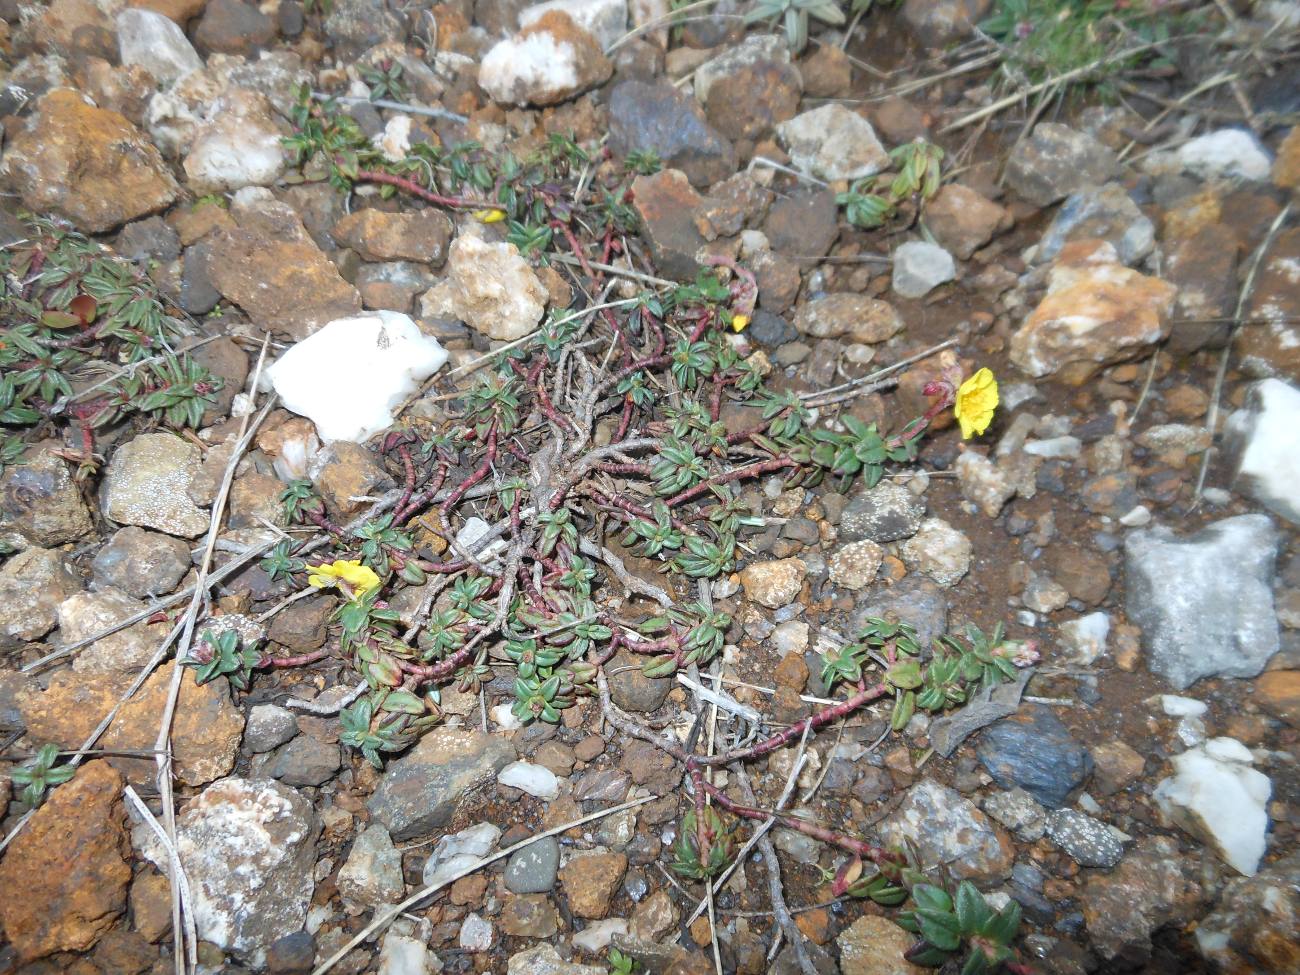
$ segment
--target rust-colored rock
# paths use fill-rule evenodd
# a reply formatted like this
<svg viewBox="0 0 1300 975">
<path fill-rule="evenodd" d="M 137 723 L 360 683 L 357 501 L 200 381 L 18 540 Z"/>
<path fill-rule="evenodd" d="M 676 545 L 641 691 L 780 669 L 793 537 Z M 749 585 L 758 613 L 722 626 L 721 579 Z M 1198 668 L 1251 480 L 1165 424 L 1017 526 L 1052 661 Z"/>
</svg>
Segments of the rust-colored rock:
<svg viewBox="0 0 1300 975">
<path fill-rule="evenodd" d="M 1009 229 L 1014 221 L 1009 211 L 976 191 L 960 184 L 948 184 L 941 189 L 925 208 L 925 221 L 938 243 L 963 260 L 969 259 L 976 250 L 989 242 L 998 233 Z"/>
<path fill-rule="evenodd" d="M 171 732 L 176 778 L 185 785 L 202 786 L 227 774 L 233 769 L 244 727 L 244 714 L 231 702 L 227 681 L 219 677 L 199 687 L 190 669 L 183 676 Z M 175 663 L 157 671 L 124 707 L 102 740 L 103 748 L 121 751 L 151 749 L 158 733 L 159 716 L 164 710 Z M 111 761 L 133 781 L 152 781 L 157 765 L 151 760 L 114 757 Z"/>
<path fill-rule="evenodd" d="M 128 0 L 127 6 L 148 9 L 168 17 L 182 26 L 203 11 L 208 0 Z"/>
<path fill-rule="evenodd" d="M 1237 271 L 1240 246 L 1237 236 L 1226 226 L 1218 222 L 1206 224 L 1186 236 L 1169 252 L 1165 267 L 1168 278 L 1178 289 L 1176 304 L 1178 319 L 1172 327 L 1168 346 L 1175 354 L 1186 355 L 1204 348 L 1219 348 L 1226 342 L 1232 331 L 1230 319 L 1237 299 Z"/>
<path fill-rule="evenodd" d="M 58 88 L 39 99 L 36 113 L 26 130 L 17 136 L 5 156 L 10 181 L 27 208 L 38 212 L 55 211 L 65 216 L 84 232 L 96 233 L 108 231 L 128 221 L 160 211 L 175 200 L 179 188 L 152 142 L 123 116 L 88 104 L 76 91 Z"/>
<path fill-rule="evenodd" d="M 1290 229 L 1278 235 L 1259 268 L 1248 314 L 1251 323 L 1242 328 L 1236 348 L 1246 369 L 1255 375 L 1274 376 L 1294 381 L 1300 378 L 1300 299 L 1300 229 Z"/>
<path fill-rule="evenodd" d="M 790 64 L 777 61 L 757 61 L 715 80 L 709 88 L 705 106 L 708 121 L 727 138 L 756 140 L 770 135 L 778 124 L 794 117 L 798 109 L 802 85 L 798 70 Z"/>
<path fill-rule="evenodd" d="M 31 35 L 37 49 L 46 53 L 61 55 L 71 61 L 81 57 L 96 56 L 116 61 L 117 53 L 116 33 L 112 19 L 95 0 L 52 0 L 33 25 Z"/>
<path fill-rule="evenodd" d="M 213 285 L 223 296 L 239 305 L 257 324 L 281 338 L 299 342 L 332 320 L 355 314 L 361 307 L 360 294 L 343 278 L 294 217 L 295 226 L 273 233 L 273 222 L 282 218 L 273 203 L 262 208 L 265 212 L 255 211 L 236 215 L 240 229 L 215 232 L 210 238 L 209 274 Z"/>
<path fill-rule="evenodd" d="M 92 947 L 124 911 L 131 871 L 127 861 L 129 847 L 121 798 L 123 777 L 104 761 L 92 761 L 81 768 L 71 781 L 54 790 L 0 860 L 0 916 L 6 936 L 23 962 L 64 951 L 83 951 Z"/>
<path fill-rule="evenodd" d="M 336 223 L 331 232 L 335 239 L 354 250 L 366 261 L 416 261 L 440 266 L 446 259 L 448 243 L 453 229 L 450 219 L 440 211 L 432 209 L 400 213 L 392 213 L 369 208 L 353 212 Z"/>
<path fill-rule="evenodd" d="M 1300 727 L 1300 671 L 1292 670 L 1280 670 L 1263 673 L 1254 683 L 1254 700 L 1264 709 L 1293 727 Z"/>
<path fill-rule="evenodd" d="M 675 169 L 666 169 L 650 176 L 637 176 L 632 187 L 634 203 L 650 241 L 652 254 L 660 274 L 680 280 L 693 280 L 697 267 L 695 254 L 705 242 L 694 221 L 694 211 L 701 206 L 701 198 L 692 187 L 685 173 Z"/>
<path fill-rule="evenodd" d="M 559 875 L 573 915 L 581 918 L 600 919 L 607 915 L 611 902 L 628 866 L 627 856 L 619 853 L 599 853 L 576 856 L 561 868 Z"/>
<path fill-rule="evenodd" d="M 1278 148 L 1271 172 L 1272 183 L 1281 188 L 1295 190 L 1300 189 L 1300 126 L 1293 126 Z"/>
<path fill-rule="evenodd" d="M 231 703 L 227 683 L 223 677 L 198 687 L 191 672 L 184 674 L 172 727 L 176 777 L 186 785 L 204 785 L 232 770 L 244 727 L 243 713 Z M 20 692 L 18 704 L 32 739 L 53 742 L 65 748 L 81 747 L 88 735 L 120 700 L 133 678 L 126 674 L 84 674 L 64 670 L 54 675 L 44 693 L 32 686 Z M 99 743 L 103 748 L 115 751 L 151 750 L 157 738 L 159 721 L 169 692 L 173 663 L 154 673 L 121 710 Z M 134 783 L 151 783 L 157 768 L 153 760 L 114 756 L 108 760 Z"/>
<path fill-rule="evenodd" d="M 1120 264 L 1114 247 L 1108 243 L 1090 240 L 1067 243 L 1052 271 L 1047 295 L 1012 338 L 1010 357 L 1016 366 L 1033 377 L 1056 376 L 1069 384 L 1082 384 L 1103 366 L 1138 356 L 1168 335 L 1176 288 L 1166 281 L 1143 275 Z"/>
</svg>

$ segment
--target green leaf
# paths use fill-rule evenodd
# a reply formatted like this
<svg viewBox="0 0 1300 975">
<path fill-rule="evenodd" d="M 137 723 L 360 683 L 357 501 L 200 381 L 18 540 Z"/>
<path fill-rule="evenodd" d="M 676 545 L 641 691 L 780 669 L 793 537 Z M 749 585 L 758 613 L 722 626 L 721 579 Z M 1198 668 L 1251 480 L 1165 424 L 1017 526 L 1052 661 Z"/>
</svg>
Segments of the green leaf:
<svg viewBox="0 0 1300 975">
<path fill-rule="evenodd" d="M 423 701 L 412 692 L 404 690 L 393 690 L 384 698 L 383 709 L 388 712 L 421 715 L 425 713 L 425 707 Z"/>
<path fill-rule="evenodd" d="M 980 892 L 968 881 L 961 881 L 955 899 L 955 912 L 962 936 L 969 937 L 981 931 L 993 915 Z"/>
<path fill-rule="evenodd" d="M 922 936 L 934 946 L 946 951 L 956 951 L 962 943 L 956 917 L 950 914 L 933 911 L 918 910 L 916 914 Z"/>
<path fill-rule="evenodd" d="M 1011 899 L 984 927 L 982 933 L 989 939 L 1001 945 L 1008 945 L 1014 940 L 1021 921 L 1021 905 L 1016 901 Z"/>
<path fill-rule="evenodd" d="M 953 908 L 953 902 L 950 896 L 942 888 L 926 883 L 918 883 L 913 887 L 912 894 L 918 910 L 928 910 L 942 912 L 950 912 Z"/>
<path fill-rule="evenodd" d="M 938 967 L 942 965 L 948 960 L 951 953 L 940 949 L 924 941 L 920 941 L 905 953 L 905 959 L 912 964 L 924 967 Z"/>
<path fill-rule="evenodd" d="M 889 668 L 885 675 L 886 682 L 901 689 L 914 689 L 920 686 L 922 682 L 922 676 L 920 662 L 914 659 L 899 661 Z"/>
</svg>

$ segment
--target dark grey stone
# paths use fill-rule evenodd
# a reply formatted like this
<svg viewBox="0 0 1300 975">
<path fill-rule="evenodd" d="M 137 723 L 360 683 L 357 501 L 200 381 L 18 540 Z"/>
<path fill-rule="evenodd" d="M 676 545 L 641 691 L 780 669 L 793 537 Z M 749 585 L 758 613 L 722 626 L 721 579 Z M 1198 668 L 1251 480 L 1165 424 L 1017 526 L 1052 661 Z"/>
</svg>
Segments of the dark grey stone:
<svg viewBox="0 0 1300 975">
<path fill-rule="evenodd" d="M 160 217 L 154 216 L 127 224 L 120 233 L 114 245 L 114 250 L 125 259 L 139 263 L 144 263 L 153 260 L 165 263 L 176 259 L 181 253 L 180 242 L 176 231 Z"/>
<path fill-rule="evenodd" d="M 703 187 L 722 180 L 736 171 L 737 157 L 731 144 L 706 121 L 703 111 L 695 99 L 682 93 L 669 82 L 650 83 L 633 80 L 615 86 L 609 100 L 610 118 L 609 145 L 615 156 L 621 158 L 635 150 L 654 150 L 666 167 L 682 170 L 693 185 Z"/>
<path fill-rule="evenodd" d="M 998 784 L 1008 789 L 1018 786 L 1049 808 L 1056 809 L 1064 805 L 1069 795 L 1087 779 L 1093 768 L 1093 760 L 1087 749 L 1075 739 L 1051 710 L 1044 706 L 1028 706 L 1016 715 L 998 721 L 983 732 L 977 750 L 978 758 Z"/>
<path fill-rule="evenodd" d="M 200 242 L 186 248 L 181 277 L 180 302 L 183 309 L 193 315 L 204 315 L 217 306 L 222 296 L 210 279 L 209 272 L 210 249 L 206 243 Z"/>
<path fill-rule="evenodd" d="M 759 308 L 754 314 L 745 334 L 747 338 L 765 347 L 775 348 L 797 339 L 799 333 L 786 319 L 781 316 Z"/>
<path fill-rule="evenodd" d="M 880 543 L 909 538 L 917 532 L 926 512 L 925 502 L 905 487 L 890 480 L 884 480 L 871 489 L 855 495 L 844 508 L 840 519 L 838 536 L 841 541 L 868 539 Z"/>
<path fill-rule="evenodd" d="M 1046 833 L 1049 838 L 1068 855 L 1082 866 L 1110 869 L 1117 865 L 1124 856 L 1123 844 L 1105 824 L 1079 811 L 1068 809 L 1060 809 L 1048 816 Z"/>
<path fill-rule="evenodd" d="M 272 777 L 288 785 L 299 786 L 319 786 L 330 780 L 339 770 L 342 764 L 339 744 L 322 742 L 310 735 L 303 734 L 295 737 L 279 749 L 274 758 L 270 773 Z"/>
<path fill-rule="evenodd" d="M 548 837 L 532 843 L 514 852 L 508 860 L 504 876 L 505 886 L 515 894 L 547 893 L 555 886 L 559 863 L 559 846 L 555 837 Z"/>
<path fill-rule="evenodd" d="M 423 736 L 411 751 L 389 765 L 380 784 L 368 804 L 371 814 L 388 829 L 394 841 L 399 842 L 429 833 L 449 823 L 463 797 L 494 780 L 496 773 L 516 757 L 514 748 L 507 742 L 494 736 L 463 729 L 438 728 Z"/>
</svg>

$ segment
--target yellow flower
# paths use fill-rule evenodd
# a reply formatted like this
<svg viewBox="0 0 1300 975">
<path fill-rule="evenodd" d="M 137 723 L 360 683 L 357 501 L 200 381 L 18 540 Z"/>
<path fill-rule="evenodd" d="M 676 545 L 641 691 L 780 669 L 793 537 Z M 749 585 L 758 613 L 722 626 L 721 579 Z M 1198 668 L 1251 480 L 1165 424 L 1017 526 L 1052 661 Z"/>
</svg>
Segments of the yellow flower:
<svg viewBox="0 0 1300 975">
<path fill-rule="evenodd" d="M 330 564 L 309 567 L 309 585 L 320 588 L 334 585 L 337 582 L 345 583 L 352 591 L 356 598 L 360 598 L 380 585 L 380 579 L 372 569 L 362 564 L 360 560 L 338 560 Z"/>
<path fill-rule="evenodd" d="M 506 211 L 499 209 L 480 209 L 475 211 L 471 214 L 474 218 L 483 223 L 487 224 L 499 222 L 506 219 Z"/>
<path fill-rule="evenodd" d="M 963 439 L 968 439 L 974 434 L 983 434 L 991 422 L 999 402 L 998 385 L 993 373 L 987 368 L 982 368 L 961 384 L 955 396 L 954 414 L 960 424 Z"/>
<path fill-rule="evenodd" d="M 750 322 L 750 316 L 741 314 L 734 314 L 731 320 L 731 326 L 734 332 L 740 333 Z"/>
</svg>

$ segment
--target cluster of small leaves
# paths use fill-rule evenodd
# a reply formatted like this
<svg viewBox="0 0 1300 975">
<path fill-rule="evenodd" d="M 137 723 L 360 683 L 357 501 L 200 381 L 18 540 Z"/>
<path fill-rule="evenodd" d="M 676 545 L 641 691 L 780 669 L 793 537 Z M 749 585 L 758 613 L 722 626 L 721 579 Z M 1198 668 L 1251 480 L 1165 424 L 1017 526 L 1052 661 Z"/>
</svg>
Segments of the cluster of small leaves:
<svg viewBox="0 0 1300 975">
<path fill-rule="evenodd" d="M 491 449 L 490 493 L 475 502 L 478 516 L 498 523 L 526 513 L 534 537 L 526 557 L 536 561 L 531 593 L 514 593 L 499 629 L 504 640 L 478 645 L 485 626 L 496 627 L 490 577 L 463 568 L 421 621 L 415 647 L 400 638 L 388 599 L 395 584 L 421 585 L 429 569 L 413 533 L 386 514 L 337 542 L 331 559 L 359 560 L 379 576 L 379 587 L 342 605 L 336 615 L 342 647 L 369 685 L 367 696 L 347 713 L 345 740 L 372 759 L 401 748 L 438 713 L 437 683 L 454 678 L 461 690 L 476 691 L 491 673 L 489 660 L 513 667 L 517 718 L 555 722 L 593 683 L 598 665 L 621 645 L 642 655 L 645 673 L 665 677 L 684 667 L 706 665 L 720 653 L 732 619 L 701 604 L 681 604 L 634 624 L 618 623 L 601 613 L 592 592 L 605 578 L 578 550 L 591 513 L 575 495 L 556 506 L 539 505 L 513 459 L 534 442 L 526 426 L 539 404 L 535 364 L 556 364 L 591 329 L 592 317 L 554 312 L 531 343 L 510 349 L 457 402 L 459 427 L 437 442 L 421 440 L 415 451 L 427 476 L 436 464 L 460 477 Z M 761 525 L 732 482 L 737 473 L 736 446 L 720 414 L 723 399 L 755 407 L 755 433 L 741 445 L 750 459 L 782 472 L 790 484 L 814 484 L 825 476 L 876 483 L 888 462 L 915 458 L 914 438 L 887 440 L 874 428 L 849 419 L 841 430 L 814 429 L 813 415 L 794 394 L 767 392 L 758 364 L 746 360 L 727 336 L 742 283 L 708 267 L 668 293 L 642 295 L 623 315 L 623 330 L 644 342 L 652 332 L 665 338 L 664 359 L 620 376 L 615 400 L 641 412 L 660 440 L 655 452 L 644 457 L 652 498 L 619 514 L 624 547 L 661 562 L 664 571 L 691 579 L 711 580 L 735 570 L 742 530 Z M 303 98 L 294 145 L 301 162 L 327 161 L 337 173 L 363 164 L 406 175 L 434 191 L 466 194 L 501 207 L 508 216 L 508 239 L 539 261 L 555 247 L 569 247 L 568 232 L 604 235 L 606 248 L 635 222 L 621 187 L 630 174 L 658 166 L 652 153 L 630 155 L 624 172 L 590 185 L 583 219 L 575 219 L 571 187 L 590 172 L 591 156 L 570 138 L 554 134 L 526 159 L 487 152 L 472 142 L 446 148 L 419 145 L 403 163 L 383 162 L 332 106 Z M 286 519 L 326 525 L 323 504 L 306 481 L 289 485 L 282 498 Z M 304 571 L 291 547 L 276 548 L 262 565 L 276 579 Z M 471 640 L 479 652 L 465 655 Z"/>
<path fill-rule="evenodd" d="M 725 612 L 711 611 L 703 603 L 696 602 L 664 610 L 662 614 L 649 617 L 637 627 L 639 633 L 650 638 L 666 638 L 671 645 L 670 650 L 647 661 L 641 668 L 647 677 L 658 678 L 673 676 L 678 670 L 692 665 L 704 666 L 714 659 L 723 648 L 726 632 L 731 624 L 731 616 Z"/>
<path fill-rule="evenodd" d="M 774 24 L 779 20 L 782 24 L 790 51 L 800 53 L 807 45 L 810 16 L 831 26 L 842 26 L 846 20 L 844 12 L 835 0 L 758 0 L 745 17 L 745 23 L 770 22 Z"/>
<path fill-rule="evenodd" d="M 630 956 L 611 946 L 608 953 L 608 960 L 610 968 L 610 975 L 633 975 L 636 965 L 635 960 Z"/>
<path fill-rule="evenodd" d="M 369 67 L 363 67 L 360 72 L 362 78 L 369 88 L 371 101 L 390 99 L 400 100 L 406 97 L 406 89 L 403 77 L 403 66 L 399 60 L 384 59 Z"/>
<path fill-rule="evenodd" d="M 881 668 L 883 681 L 896 697 L 891 726 L 900 731 L 918 709 L 934 713 L 964 703 L 974 691 L 1015 679 L 1018 664 L 1032 660 L 1032 648 L 1022 642 L 1005 640 L 1001 622 L 988 635 L 970 623 L 964 638 L 944 634 L 936 640 L 930 661 L 922 664 L 922 650 L 912 625 L 879 618 L 868 618 L 857 641 L 823 653 L 822 678 L 828 688 L 840 682 L 853 685 L 864 679 L 865 670 L 874 664 Z"/>
<path fill-rule="evenodd" d="M 905 902 L 908 896 L 908 880 L 920 879 L 914 870 L 907 868 L 886 872 L 874 867 L 869 869 L 859 857 L 853 857 L 831 876 L 826 877 L 831 881 L 833 896 L 846 896 L 858 899 L 869 899 L 885 907 L 895 907 Z"/>
<path fill-rule="evenodd" d="M 837 203 L 844 208 L 846 219 L 855 226 L 865 229 L 879 228 L 894 218 L 903 203 L 914 200 L 920 205 L 932 198 L 939 190 L 941 178 L 941 164 L 944 154 L 941 148 L 921 139 L 897 147 L 889 153 L 891 164 L 890 171 L 855 181 L 848 191 L 837 194 Z"/>
<path fill-rule="evenodd" d="M 227 629 L 219 633 L 206 632 L 184 661 L 185 665 L 195 667 L 195 682 L 201 685 L 223 675 L 235 689 L 243 691 L 248 689 L 252 672 L 257 668 L 264 656 L 255 645 L 244 643 L 235 629 Z"/>
<path fill-rule="evenodd" d="M 1157 0 L 995 0 L 990 16 L 979 25 L 982 31 L 1005 46 L 1007 56 L 1001 69 L 1015 81 L 1037 82 L 1092 66 L 1093 70 L 1077 83 L 1100 82 L 1144 63 L 1154 68 L 1171 63 L 1157 50 L 1138 52 L 1124 58 L 1113 57 L 1117 50 L 1166 41 L 1175 33 L 1198 27 L 1200 18 L 1196 12 L 1178 10 Z"/>
<path fill-rule="evenodd" d="M 897 924 L 922 938 L 904 956 L 913 964 L 929 967 L 940 967 L 962 951 L 964 946 L 968 953 L 960 970 L 962 975 L 984 975 L 1001 970 L 1015 956 L 1011 947 L 1020 925 L 1021 907 L 1013 898 L 998 912 L 988 905 L 983 896 L 969 881 L 961 881 L 954 897 L 941 888 L 925 883 L 917 883 L 912 887 L 913 908 L 896 917 Z"/>
<path fill-rule="evenodd" d="M 39 749 L 34 759 L 9 771 L 9 776 L 14 785 L 23 787 L 20 798 L 30 808 L 34 808 L 42 802 L 48 789 L 68 781 L 72 778 L 76 771 L 75 766 L 68 764 L 58 766 L 59 750 L 56 744 L 45 744 Z"/>
<path fill-rule="evenodd" d="M 704 838 L 708 845 L 707 857 L 703 860 L 700 848 L 701 824 L 694 809 L 688 812 L 683 818 L 673 850 L 674 858 L 671 868 L 681 876 L 694 880 L 703 880 L 717 876 L 727 865 L 735 855 L 737 848 L 737 840 L 734 822 L 730 822 L 711 805 L 704 808 L 703 828 Z"/>
<path fill-rule="evenodd" d="M 66 412 L 84 426 L 99 428 L 134 414 L 178 428 L 198 425 L 223 382 L 185 354 L 174 354 L 173 345 L 183 334 L 181 323 L 167 313 L 155 287 L 141 268 L 111 254 L 95 243 L 52 220 L 30 218 L 28 240 L 0 251 L 0 420 L 0 462 L 11 463 L 20 455 L 27 430 Z M 101 369 L 131 366 L 68 410 L 77 384 L 93 365 Z"/>
</svg>

